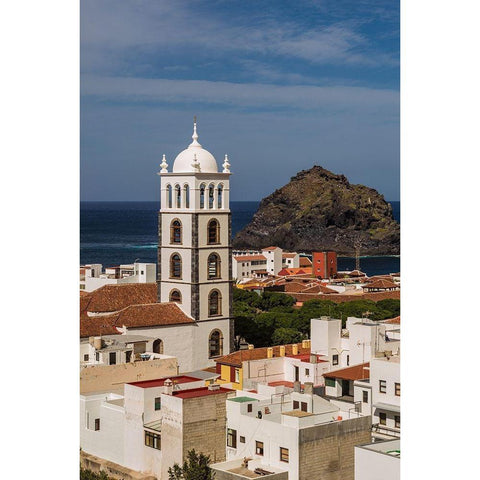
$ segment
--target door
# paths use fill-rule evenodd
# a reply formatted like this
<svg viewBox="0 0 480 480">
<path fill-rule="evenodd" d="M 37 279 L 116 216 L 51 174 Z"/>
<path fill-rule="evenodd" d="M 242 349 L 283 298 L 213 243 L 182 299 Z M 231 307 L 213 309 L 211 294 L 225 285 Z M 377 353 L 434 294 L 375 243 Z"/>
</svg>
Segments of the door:
<svg viewBox="0 0 480 480">
<path fill-rule="evenodd" d="M 299 381 L 299 368 L 298 366 L 294 366 L 294 375 L 295 381 Z"/>
</svg>

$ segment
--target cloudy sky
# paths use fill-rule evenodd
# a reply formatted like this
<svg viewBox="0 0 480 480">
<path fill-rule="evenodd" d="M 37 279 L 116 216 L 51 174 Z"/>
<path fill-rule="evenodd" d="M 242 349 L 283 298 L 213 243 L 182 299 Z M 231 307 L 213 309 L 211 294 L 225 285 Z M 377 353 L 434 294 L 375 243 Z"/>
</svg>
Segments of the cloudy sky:
<svg viewBox="0 0 480 480">
<path fill-rule="evenodd" d="M 232 200 L 258 200 L 285 184 L 298 171 L 318 165 L 347 176 L 352 183 L 361 183 L 377 189 L 389 200 L 399 200 L 399 0 L 81 0 L 81 200 L 158 200 L 159 179 L 156 174 L 164 152 L 171 167 L 176 155 L 191 142 L 193 115 L 197 115 L 199 140 L 220 162 L 228 152 L 233 174 L 231 189 Z"/>
</svg>

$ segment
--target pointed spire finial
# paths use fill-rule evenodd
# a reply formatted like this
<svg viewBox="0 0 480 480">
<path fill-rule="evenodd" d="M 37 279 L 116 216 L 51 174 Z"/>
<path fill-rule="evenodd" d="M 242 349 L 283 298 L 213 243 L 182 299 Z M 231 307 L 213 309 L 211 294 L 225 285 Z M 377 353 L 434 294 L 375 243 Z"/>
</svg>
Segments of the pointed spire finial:
<svg viewBox="0 0 480 480">
<path fill-rule="evenodd" d="M 229 169 L 231 165 L 230 164 L 228 160 L 228 156 L 226 153 L 225 156 L 224 162 L 222 166 L 223 166 L 223 173 L 230 173 L 230 169 Z"/>
<path fill-rule="evenodd" d="M 163 154 L 162 163 L 160 165 L 161 169 L 160 173 L 168 173 L 168 164 L 166 162 L 166 158 L 165 154 Z"/>
<path fill-rule="evenodd" d="M 194 126 L 193 133 L 192 137 L 193 141 L 189 146 L 201 146 L 198 141 L 197 127 L 196 114 L 194 117 Z"/>
</svg>

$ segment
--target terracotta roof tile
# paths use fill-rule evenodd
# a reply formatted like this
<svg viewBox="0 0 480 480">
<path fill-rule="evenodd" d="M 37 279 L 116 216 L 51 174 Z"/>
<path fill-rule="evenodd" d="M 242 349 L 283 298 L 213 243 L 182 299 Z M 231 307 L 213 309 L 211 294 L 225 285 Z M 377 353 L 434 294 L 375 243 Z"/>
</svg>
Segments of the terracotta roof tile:
<svg viewBox="0 0 480 480">
<path fill-rule="evenodd" d="M 337 378 L 347 380 L 358 380 L 365 379 L 370 377 L 369 362 L 333 371 L 323 374 L 324 378 Z"/>
<path fill-rule="evenodd" d="M 222 364 L 241 367 L 243 361 L 256 360 L 267 358 L 267 351 L 268 347 L 263 347 L 259 348 L 255 348 L 250 350 L 240 350 L 214 360 Z M 298 354 L 310 354 L 310 347 L 306 348 L 303 348 L 301 342 L 298 346 Z M 293 352 L 292 348 L 293 344 L 285 345 L 285 356 L 291 356 Z M 280 357 L 280 346 L 273 347 L 273 357 Z"/>
<path fill-rule="evenodd" d="M 234 256 L 233 258 L 238 262 L 245 262 L 259 260 L 266 260 L 266 257 L 263 255 L 260 254 L 256 255 L 250 255 Z"/>
<path fill-rule="evenodd" d="M 385 279 L 379 279 L 375 281 L 364 286 L 364 289 L 382 289 L 399 288 L 399 285 L 389 280 Z"/>
<path fill-rule="evenodd" d="M 398 316 L 391 319 L 384 320 L 381 322 L 388 324 L 393 324 L 400 325 L 400 316 Z"/>
<path fill-rule="evenodd" d="M 271 247 L 266 247 L 262 249 L 262 251 L 269 250 L 274 250 L 280 248 L 275 246 L 269 246 Z"/>
<path fill-rule="evenodd" d="M 85 308 L 88 312 L 111 312 L 118 311 L 130 305 L 137 304 L 157 303 L 157 287 L 156 283 L 137 283 L 135 284 L 121 284 L 105 285 L 95 290 L 81 299 L 89 299 L 88 303 Z"/>
<path fill-rule="evenodd" d="M 301 266 L 299 267 L 311 267 L 312 265 L 312 261 L 307 257 L 300 257 L 299 261 L 300 261 L 299 265 Z"/>
</svg>

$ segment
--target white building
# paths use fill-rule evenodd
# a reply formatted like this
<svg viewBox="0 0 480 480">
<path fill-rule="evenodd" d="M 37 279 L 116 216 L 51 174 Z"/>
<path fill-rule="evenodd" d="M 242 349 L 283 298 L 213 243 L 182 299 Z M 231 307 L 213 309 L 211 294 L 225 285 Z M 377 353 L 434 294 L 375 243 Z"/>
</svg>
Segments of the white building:
<svg viewBox="0 0 480 480">
<path fill-rule="evenodd" d="M 232 259 L 232 272 L 233 278 L 240 282 L 245 279 L 272 276 L 276 275 L 284 268 L 298 268 L 300 265 L 300 255 L 296 252 L 285 252 L 279 247 L 271 246 L 258 251 L 234 251 Z"/>
<path fill-rule="evenodd" d="M 221 354 L 219 349 L 228 354 L 232 340 L 231 284 L 232 280 L 231 253 L 231 213 L 229 207 L 229 189 L 230 165 L 226 156 L 220 173 L 215 158 L 199 144 L 196 123 L 194 123 L 193 142 L 177 156 L 170 172 L 164 155 L 159 174 L 161 178 L 161 207 L 159 215 L 158 284 L 158 302 L 176 302 L 186 314 L 196 322 L 196 328 L 192 330 L 191 348 L 198 351 L 205 367 L 213 364 L 213 358 Z"/>
<path fill-rule="evenodd" d="M 359 445 L 355 447 L 355 480 L 400 480 L 400 440 L 391 440 L 389 441 L 377 442 L 365 445 Z"/>
<path fill-rule="evenodd" d="M 136 262 L 132 264 L 124 264 L 114 267 L 108 267 L 102 272 L 103 267 L 102 264 L 93 264 L 85 265 L 80 267 L 80 289 L 85 291 L 90 292 L 108 284 L 146 283 L 151 283 L 156 281 L 156 265 L 152 263 L 140 263 Z"/>
<path fill-rule="evenodd" d="M 305 393 L 293 392 L 289 393 L 282 387 L 259 385 L 257 392 L 237 391 L 237 397 L 227 399 L 227 461 L 246 458 L 248 470 L 253 471 L 258 468 L 271 473 L 288 472 L 288 480 L 319 478 L 328 480 L 338 478 L 353 479 L 353 445 L 370 441 L 371 416 L 363 417 L 355 413 L 343 412 L 329 401 L 313 394 L 313 384 L 306 384 Z M 222 478 L 239 478 L 232 476 L 223 476 L 225 469 L 221 465 L 218 470 L 222 472 Z"/>
<path fill-rule="evenodd" d="M 225 417 L 225 400 L 233 391 L 217 386 L 205 387 L 205 378 L 198 378 L 192 374 L 163 379 L 126 383 L 123 389 L 108 391 L 87 393 L 80 396 L 80 442 L 83 460 L 97 461 L 100 466 L 108 462 L 114 462 L 115 470 L 122 472 L 130 479 L 132 471 L 161 478 L 167 478 L 167 470 L 175 463 L 182 463 L 188 450 L 193 449 L 211 456 L 214 461 L 225 461 L 226 426 Z M 141 478 L 135 474 L 134 478 Z"/>
</svg>

